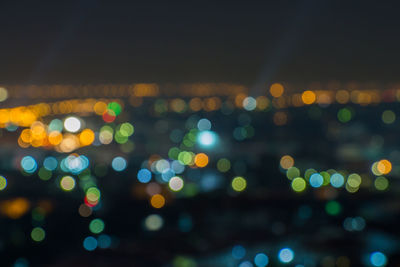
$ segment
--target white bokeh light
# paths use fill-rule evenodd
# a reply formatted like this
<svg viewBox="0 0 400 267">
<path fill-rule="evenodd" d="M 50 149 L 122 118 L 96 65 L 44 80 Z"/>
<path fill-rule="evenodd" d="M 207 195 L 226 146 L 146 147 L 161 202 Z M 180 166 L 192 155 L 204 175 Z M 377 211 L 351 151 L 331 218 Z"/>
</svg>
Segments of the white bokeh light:
<svg viewBox="0 0 400 267">
<path fill-rule="evenodd" d="M 172 191 L 179 191 L 183 188 L 184 184 L 183 180 L 179 177 L 175 176 L 176 177 L 172 177 L 169 182 L 169 186 Z"/>
<path fill-rule="evenodd" d="M 199 143 L 201 147 L 211 147 L 215 145 L 217 141 L 217 136 L 214 132 L 210 131 L 202 131 L 198 134 L 197 139 Z"/>
<path fill-rule="evenodd" d="M 72 132 L 73 133 L 78 132 L 81 127 L 81 123 L 79 119 L 75 117 L 68 117 L 64 122 L 64 127 L 68 132 Z"/>
</svg>

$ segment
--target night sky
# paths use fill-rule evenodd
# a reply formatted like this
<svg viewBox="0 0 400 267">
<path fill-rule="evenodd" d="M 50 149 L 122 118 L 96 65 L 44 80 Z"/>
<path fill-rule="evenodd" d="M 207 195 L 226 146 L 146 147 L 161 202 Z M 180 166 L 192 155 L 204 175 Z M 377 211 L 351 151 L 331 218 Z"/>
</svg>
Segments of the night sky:
<svg viewBox="0 0 400 267">
<path fill-rule="evenodd" d="M 260 82 L 279 81 L 328 81 L 332 80 L 349 81 L 399 81 L 400 43 L 398 11 L 389 1 L 366 1 L 354 3 L 347 1 L 236 1 L 197 1 L 191 2 L 149 1 L 141 4 L 129 3 L 132 1 L 66 1 L 62 4 L 58 1 L 9 1 L 0 3 L 0 83 L 108 83 L 153 82 L 237 82 L 251 84 Z"/>
</svg>

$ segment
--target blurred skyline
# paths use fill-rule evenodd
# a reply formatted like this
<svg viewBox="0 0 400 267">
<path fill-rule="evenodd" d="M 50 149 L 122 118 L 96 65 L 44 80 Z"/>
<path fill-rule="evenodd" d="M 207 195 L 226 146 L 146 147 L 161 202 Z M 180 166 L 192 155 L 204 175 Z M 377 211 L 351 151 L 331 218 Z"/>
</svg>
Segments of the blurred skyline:
<svg viewBox="0 0 400 267">
<path fill-rule="evenodd" d="M 0 19 L 2 38 L 0 45 L 1 62 L 0 67 L 0 83 L 42 84 L 48 83 L 189 82 L 236 82 L 250 84 L 278 81 L 328 81 L 332 80 L 349 81 L 398 81 L 397 67 L 400 61 L 398 29 L 400 25 L 395 8 L 388 2 L 339 3 L 334 1 L 293 1 L 265 2 L 261 1 L 179 2 L 154 1 L 139 4 L 122 1 L 117 4 L 97 1 L 39 2 L 17 1 L 0 4 L 2 12 Z"/>
</svg>

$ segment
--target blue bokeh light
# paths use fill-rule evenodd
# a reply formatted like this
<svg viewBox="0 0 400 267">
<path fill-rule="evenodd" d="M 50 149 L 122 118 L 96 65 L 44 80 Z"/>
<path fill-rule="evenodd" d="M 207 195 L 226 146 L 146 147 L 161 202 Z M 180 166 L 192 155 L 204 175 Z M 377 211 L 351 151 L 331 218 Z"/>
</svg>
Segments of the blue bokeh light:
<svg viewBox="0 0 400 267">
<path fill-rule="evenodd" d="M 341 187 L 342 185 L 343 187 L 344 182 L 344 178 L 341 174 L 337 173 L 336 173 L 331 176 L 330 181 L 331 185 L 337 188 Z"/>
<path fill-rule="evenodd" d="M 205 148 L 214 146 L 217 142 L 218 137 L 216 133 L 211 131 L 202 131 L 198 134 L 197 139 L 197 140 L 200 145 L 200 146 L 205 147 Z"/>
<path fill-rule="evenodd" d="M 197 126 L 200 131 L 207 131 L 211 129 L 211 122 L 207 119 L 203 118 L 198 121 Z"/>
<path fill-rule="evenodd" d="M 51 156 L 45 158 L 43 164 L 44 168 L 50 171 L 54 171 L 57 167 L 58 166 L 58 162 L 56 158 Z"/>
<path fill-rule="evenodd" d="M 316 173 L 312 174 L 309 180 L 310 181 L 310 185 L 315 188 L 321 187 L 324 181 L 323 177 L 319 173 Z"/>
<path fill-rule="evenodd" d="M 232 249 L 232 257 L 236 259 L 241 259 L 245 256 L 246 252 L 246 250 L 243 246 L 239 245 L 235 245 Z"/>
<path fill-rule="evenodd" d="M 125 159 L 121 157 L 115 157 L 112 161 L 112 167 L 115 171 L 120 172 L 126 169 L 127 165 L 127 163 Z"/>
<path fill-rule="evenodd" d="M 104 248 L 109 248 L 111 245 L 111 237 L 105 234 L 103 234 L 99 236 L 97 241 L 98 243 L 99 248 L 106 249 Z"/>
<path fill-rule="evenodd" d="M 370 261 L 372 265 L 378 267 L 385 266 L 387 262 L 387 257 L 381 252 L 372 252 L 370 256 Z"/>
<path fill-rule="evenodd" d="M 245 261 L 241 263 L 240 263 L 238 267 L 253 267 L 253 264 L 249 261 Z"/>
<path fill-rule="evenodd" d="M 148 183 L 151 179 L 152 175 L 150 171 L 146 169 L 141 169 L 138 171 L 137 178 L 140 181 L 138 182 L 144 183 Z"/>
<path fill-rule="evenodd" d="M 90 236 L 88 237 L 86 237 L 83 242 L 83 246 L 86 250 L 91 251 L 95 250 L 97 247 L 98 243 L 96 239 L 94 237 Z"/>
<path fill-rule="evenodd" d="M 255 256 L 254 261 L 256 266 L 259 267 L 264 267 L 268 265 L 269 261 L 269 259 L 267 255 L 263 253 L 259 253 Z"/>
<path fill-rule="evenodd" d="M 29 156 L 25 156 L 21 161 L 21 166 L 26 173 L 33 173 L 35 172 L 37 168 L 37 164 L 35 159 L 33 157 Z"/>
<path fill-rule="evenodd" d="M 173 160 L 171 164 L 171 168 L 176 174 L 180 174 L 184 172 L 185 168 L 186 167 L 177 160 Z"/>
<path fill-rule="evenodd" d="M 170 179 L 175 176 L 175 172 L 172 169 L 168 168 L 169 169 L 165 169 L 161 174 L 161 178 L 162 176 L 163 181 L 168 182 L 169 182 Z"/>
<path fill-rule="evenodd" d="M 292 261 L 294 257 L 294 253 L 292 249 L 288 248 L 284 248 L 280 250 L 278 254 L 279 260 L 284 263 L 288 263 Z"/>
</svg>

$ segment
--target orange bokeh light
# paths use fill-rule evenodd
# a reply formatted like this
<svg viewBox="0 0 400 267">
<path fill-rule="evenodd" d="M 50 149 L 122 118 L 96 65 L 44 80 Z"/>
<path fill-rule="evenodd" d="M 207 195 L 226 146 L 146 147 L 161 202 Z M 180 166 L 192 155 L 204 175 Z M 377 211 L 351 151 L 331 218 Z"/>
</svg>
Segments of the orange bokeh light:
<svg viewBox="0 0 400 267">
<path fill-rule="evenodd" d="M 304 103 L 305 104 L 309 105 L 314 103 L 316 100 L 316 94 L 312 91 L 308 90 L 303 92 L 301 98 L 302 96 L 302 100 Z"/>
<path fill-rule="evenodd" d="M 378 171 L 383 174 L 387 174 L 391 172 L 392 168 L 392 166 L 391 162 L 385 159 L 383 159 L 378 162 L 377 167 Z"/>
<path fill-rule="evenodd" d="M 273 97 L 277 98 L 281 96 L 284 92 L 284 88 L 282 84 L 278 83 L 275 83 L 270 86 L 270 92 Z"/>
<path fill-rule="evenodd" d="M 194 160 L 197 167 L 202 167 L 200 168 L 207 166 L 207 165 L 209 161 L 209 159 L 207 155 L 203 153 L 200 153 L 196 155 Z"/>
<path fill-rule="evenodd" d="M 80 133 L 79 138 L 81 146 L 87 146 L 93 143 L 95 136 L 94 132 L 90 129 L 85 129 Z"/>
<path fill-rule="evenodd" d="M 151 197 L 150 202 L 152 206 L 153 207 L 158 209 L 163 207 L 165 204 L 165 198 L 160 194 L 156 194 Z"/>
</svg>

